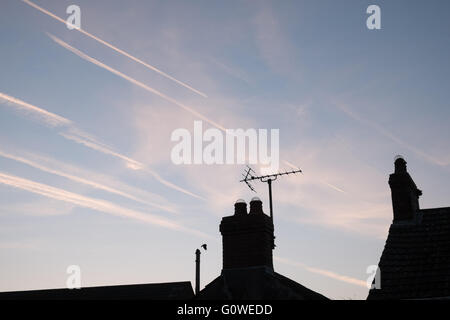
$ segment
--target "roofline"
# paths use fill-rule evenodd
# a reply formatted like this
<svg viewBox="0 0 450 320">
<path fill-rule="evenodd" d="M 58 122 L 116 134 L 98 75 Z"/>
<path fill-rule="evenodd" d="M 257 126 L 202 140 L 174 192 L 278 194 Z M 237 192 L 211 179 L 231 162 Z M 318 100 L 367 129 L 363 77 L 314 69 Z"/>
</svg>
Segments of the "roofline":
<svg viewBox="0 0 450 320">
<path fill-rule="evenodd" d="M 97 286 L 83 287 L 79 288 L 82 289 L 95 289 L 116 288 L 135 287 L 140 286 L 147 286 L 154 285 L 152 286 L 161 285 L 167 285 L 184 284 L 188 284 L 190 285 L 192 289 L 192 285 L 190 281 L 179 281 L 178 282 L 174 282 L 152 283 L 129 284 L 111 285 Z M 48 288 L 46 289 L 36 289 L 16 291 L 0 291 L 0 294 L 19 293 L 35 293 L 46 292 L 53 291 L 51 292 L 61 291 L 72 290 L 68 288 Z"/>
<path fill-rule="evenodd" d="M 450 210 L 450 207 L 440 207 L 436 208 L 431 208 L 421 209 L 418 211 L 430 211 L 445 210 Z"/>
</svg>

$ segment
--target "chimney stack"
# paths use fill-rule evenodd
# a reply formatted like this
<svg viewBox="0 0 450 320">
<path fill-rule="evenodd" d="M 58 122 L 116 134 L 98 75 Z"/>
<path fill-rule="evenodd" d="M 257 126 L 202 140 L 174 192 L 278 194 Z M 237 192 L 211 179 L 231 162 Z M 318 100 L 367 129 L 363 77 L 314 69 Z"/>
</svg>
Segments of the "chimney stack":
<svg viewBox="0 0 450 320">
<path fill-rule="evenodd" d="M 263 211 L 261 199 L 254 197 L 250 203 L 250 213 L 247 213 L 247 205 L 244 200 L 239 200 L 234 204 L 235 212 L 233 216 L 224 217 L 221 222 L 220 229 L 223 239 L 223 269 L 245 268 L 249 267 L 264 266 L 273 270 L 273 259 L 272 255 L 273 233 L 274 230 L 272 220 Z"/>
<path fill-rule="evenodd" d="M 419 210 L 419 198 L 422 194 L 422 191 L 418 189 L 412 178 L 407 171 L 406 162 L 401 156 L 397 156 L 395 162 L 395 172 L 389 176 L 389 183 L 391 190 L 393 210 L 393 220 L 394 222 L 413 220 L 416 214 Z"/>
</svg>

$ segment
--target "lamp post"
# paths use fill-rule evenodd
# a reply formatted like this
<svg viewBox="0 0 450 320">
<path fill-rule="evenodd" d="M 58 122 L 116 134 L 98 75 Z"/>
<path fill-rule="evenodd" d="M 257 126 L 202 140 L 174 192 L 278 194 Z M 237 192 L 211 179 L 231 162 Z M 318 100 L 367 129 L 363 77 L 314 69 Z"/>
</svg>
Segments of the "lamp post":
<svg viewBox="0 0 450 320">
<path fill-rule="evenodd" d="M 195 277 L 195 295 L 199 295 L 198 294 L 200 291 L 200 257 L 201 253 L 200 249 L 196 249 L 195 254 L 196 258 L 195 259 L 196 266 Z M 201 247 L 206 251 L 207 249 L 207 245 L 205 244 L 204 243 Z"/>
</svg>

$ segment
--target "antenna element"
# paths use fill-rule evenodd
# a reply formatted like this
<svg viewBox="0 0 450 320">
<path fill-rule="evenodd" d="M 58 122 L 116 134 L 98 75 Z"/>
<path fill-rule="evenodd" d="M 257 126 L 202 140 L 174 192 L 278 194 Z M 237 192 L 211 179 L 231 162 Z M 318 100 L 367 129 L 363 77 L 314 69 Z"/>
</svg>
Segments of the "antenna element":
<svg viewBox="0 0 450 320">
<path fill-rule="evenodd" d="M 270 217 L 273 224 L 273 212 L 272 189 L 272 181 L 275 181 L 280 176 L 292 174 L 302 173 L 302 170 L 298 169 L 299 170 L 294 170 L 282 172 L 274 174 L 258 176 L 254 175 L 255 171 L 250 167 L 248 165 L 243 176 L 244 178 L 239 182 L 245 182 L 250 189 L 251 190 L 256 193 L 255 188 L 249 183 L 254 180 L 259 180 L 268 184 L 269 190 Z"/>
</svg>

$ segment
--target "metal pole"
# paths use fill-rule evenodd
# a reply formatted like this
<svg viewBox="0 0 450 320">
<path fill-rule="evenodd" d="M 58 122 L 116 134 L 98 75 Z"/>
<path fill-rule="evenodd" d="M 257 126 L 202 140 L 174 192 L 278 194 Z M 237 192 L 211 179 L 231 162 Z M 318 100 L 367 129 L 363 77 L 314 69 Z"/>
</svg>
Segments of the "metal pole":
<svg viewBox="0 0 450 320">
<path fill-rule="evenodd" d="M 269 195 L 270 211 L 270 216 L 273 222 L 273 214 L 272 197 L 272 180 L 270 179 L 266 182 L 268 182 L 269 190 Z"/>
<path fill-rule="evenodd" d="M 200 290 L 200 255 L 201 253 L 199 249 L 198 248 L 195 252 L 196 258 L 195 263 L 196 261 L 196 278 L 195 289 L 195 293 L 197 296 Z"/>
<path fill-rule="evenodd" d="M 269 190 L 269 197 L 270 213 L 270 217 L 272 221 L 272 225 L 273 223 L 273 212 L 272 195 L 272 179 L 270 179 L 266 182 L 268 182 Z M 276 248 L 275 247 L 275 237 L 273 234 L 272 243 L 272 249 Z"/>
</svg>

